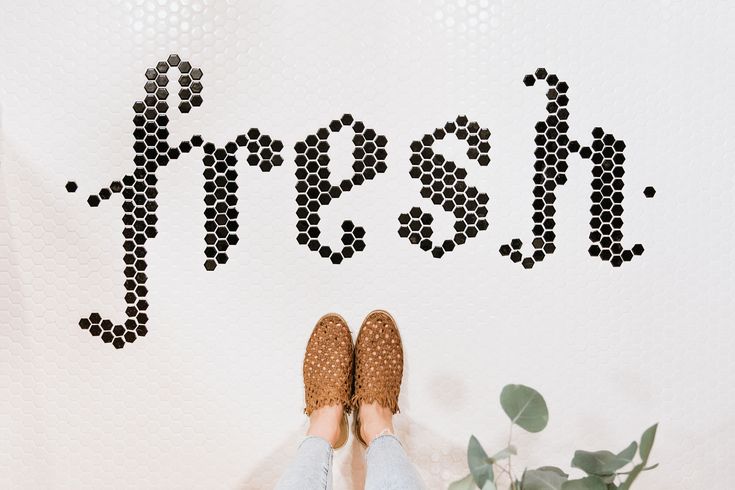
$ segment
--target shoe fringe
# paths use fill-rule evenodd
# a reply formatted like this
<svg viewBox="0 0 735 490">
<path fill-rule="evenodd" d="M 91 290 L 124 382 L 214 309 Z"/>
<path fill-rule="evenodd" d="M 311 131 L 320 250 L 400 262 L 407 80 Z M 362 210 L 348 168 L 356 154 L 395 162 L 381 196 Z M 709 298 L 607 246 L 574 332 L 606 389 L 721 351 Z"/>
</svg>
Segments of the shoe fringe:
<svg viewBox="0 0 735 490">
<path fill-rule="evenodd" d="M 319 399 L 315 401 L 312 401 L 309 405 L 304 408 L 304 413 L 308 416 L 310 416 L 312 412 L 320 408 L 333 405 L 342 405 L 343 409 L 345 413 L 350 414 L 352 410 L 351 400 L 345 400 L 330 398 L 326 399 Z"/>
<path fill-rule="evenodd" d="M 393 414 L 400 412 L 400 410 L 397 399 L 399 397 L 388 394 L 377 396 L 362 395 L 354 394 L 351 399 L 351 406 L 353 409 L 357 409 L 360 403 L 376 403 L 381 406 L 390 409 Z"/>
</svg>

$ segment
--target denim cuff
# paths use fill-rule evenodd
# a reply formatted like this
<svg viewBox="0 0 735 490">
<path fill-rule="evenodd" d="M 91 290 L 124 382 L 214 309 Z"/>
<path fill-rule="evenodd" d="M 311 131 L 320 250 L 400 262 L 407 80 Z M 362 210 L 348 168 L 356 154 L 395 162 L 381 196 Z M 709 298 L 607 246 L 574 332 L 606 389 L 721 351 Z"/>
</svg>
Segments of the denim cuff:
<svg viewBox="0 0 735 490">
<path fill-rule="evenodd" d="M 308 435 L 301 441 L 298 447 L 300 448 L 305 445 L 310 445 L 314 447 L 320 447 L 326 451 L 331 452 L 333 451 L 333 449 L 329 442 L 325 439 L 321 437 L 312 435 Z"/>
<path fill-rule="evenodd" d="M 402 443 L 400 441 L 395 435 L 391 434 L 384 434 L 376 437 L 372 440 L 366 451 L 366 458 L 373 446 L 382 446 L 396 444 L 402 449 L 403 449 Z"/>
</svg>

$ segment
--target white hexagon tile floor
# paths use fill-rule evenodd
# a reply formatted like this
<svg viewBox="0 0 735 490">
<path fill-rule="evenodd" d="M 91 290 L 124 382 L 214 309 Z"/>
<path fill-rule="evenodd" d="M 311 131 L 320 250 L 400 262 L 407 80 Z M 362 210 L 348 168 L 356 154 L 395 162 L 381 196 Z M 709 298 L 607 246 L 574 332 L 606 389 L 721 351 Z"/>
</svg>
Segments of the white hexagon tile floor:
<svg viewBox="0 0 735 490">
<path fill-rule="evenodd" d="M 527 383 L 544 393 L 551 411 L 550 425 L 539 435 L 517 433 L 518 467 L 551 464 L 568 468 L 574 450 L 623 447 L 654 421 L 661 422 L 653 457 L 662 466 L 640 477 L 639 489 L 722 488 L 735 432 L 733 305 L 733 129 L 735 65 L 728 53 L 735 13 L 732 2 L 530 2 L 459 0 L 354 3 L 197 0 L 120 0 L 104 2 L 0 2 L 0 408 L 0 487 L 18 489 L 272 488 L 305 430 L 301 369 L 304 347 L 315 320 L 328 310 L 342 313 L 355 333 L 366 312 L 385 307 L 398 319 L 406 349 L 406 370 L 397 424 L 400 436 L 430 488 L 443 488 L 465 473 L 465 446 L 471 433 L 489 447 L 503 446 L 508 431 L 497 396 L 505 383 Z M 335 458 L 335 487 L 362 489 L 363 451 L 353 440 Z"/>
</svg>

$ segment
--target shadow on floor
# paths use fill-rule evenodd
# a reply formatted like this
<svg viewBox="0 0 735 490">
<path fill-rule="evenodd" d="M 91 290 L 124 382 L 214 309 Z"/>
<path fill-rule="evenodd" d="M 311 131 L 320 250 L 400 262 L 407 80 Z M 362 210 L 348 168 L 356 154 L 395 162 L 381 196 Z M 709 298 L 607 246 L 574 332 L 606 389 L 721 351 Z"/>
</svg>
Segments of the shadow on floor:
<svg viewBox="0 0 735 490">
<path fill-rule="evenodd" d="M 428 489 L 446 489 L 449 483 L 466 473 L 465 458 L 465 448 L 451 443 L 425 426 L 412 421 L 408 416 L 398 415 L 395 421 L 397 433 L 407 451 L 411 460 L 422 476 Z M 270 454 L 263 456 L 260 462 L 252 472 L 244 478 L 238 490 L 268 490 L 273 489 L 280 475 L 295 455 L 296 448 L 305 431 L 305 426 L 291 434 Z M 334 479 L 334 488 L 338 490 L 345 489 L 364 490 L 365 471 L 364 449 L 351 434 L 350 439 L 345 447 L 335 452 L 333 473 Z"/>
</svg>

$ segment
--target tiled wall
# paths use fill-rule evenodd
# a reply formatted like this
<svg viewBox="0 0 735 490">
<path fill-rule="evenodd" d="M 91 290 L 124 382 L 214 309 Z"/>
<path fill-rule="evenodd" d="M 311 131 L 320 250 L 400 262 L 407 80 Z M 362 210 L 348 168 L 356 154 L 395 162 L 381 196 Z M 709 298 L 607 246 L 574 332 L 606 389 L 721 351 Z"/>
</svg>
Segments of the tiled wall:
<svg viewBox="0 0 735 490">
<path fill-rule="evenodd" d="M 734 176 L 731 81 L 735 72 L 729 51 L 735 8 L 729 2 L 535 2 L 439 0 L 377 3 L 171 0 L 116 0 L 108 2 L 4 3 L 0 5 L 0 377 L 1 386 L 0 485 L 4 488 L 270 488 L 294 452 L 305 425 L 300 372 L 304 346 L 315 320 L 328 310 L 343 313 L 355 333 L 368 310 L 385 307 L 397 318 L 406 347 L 406 371 L 398 425 L 404 444 L 432 489 L 464 475 L 466 440 L 474 433 L 488 446 L 503 446 L 508 432 L 497 396 L 505 383 L 527 383 L 545 394 L 552 415 L 548 429 L 539 435 L 518 434 L 519 466 L 568 465 L 574 450 L 623 447 L 656 420 L 661 423 L 653 457 L 662 467 L 641 477 L 639 488 L 714 488 L 727 479 L 725 457 L 735 436 L 732 321 Z M 364 466 L 360 446 L 349 444 L 334 460 L 337 488 L 360 488 Z"/>
</svg>

